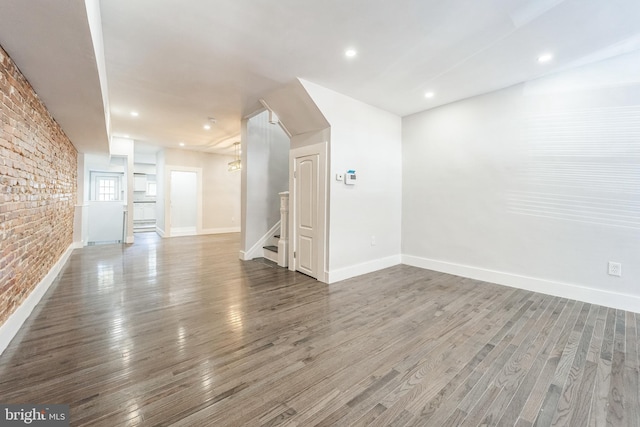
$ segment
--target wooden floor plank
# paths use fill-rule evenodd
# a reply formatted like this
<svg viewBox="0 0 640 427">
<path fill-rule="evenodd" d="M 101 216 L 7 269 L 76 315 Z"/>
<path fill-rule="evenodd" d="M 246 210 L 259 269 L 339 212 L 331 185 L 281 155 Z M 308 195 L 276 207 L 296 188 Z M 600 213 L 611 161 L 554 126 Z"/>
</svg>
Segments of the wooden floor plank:
<svg viewBox="0 0 640 427">
<path fill-rule="evenodd" d="M 513 327 L 517 328 L 519 324 L 518 320 L 530 305 L 526 301 L 530 296 L 525 294 L 517 304 L 504 306 L 509 310 L 513 309 L 512 315 L 506 317 L 498 324 L 503 326 L 496 332 L 483 349 L 489 349 L 488 354 L 482 358 L 472 370 L 453 384 L 460 384 L 450 388 L 451 392 L 450 396 L 444 403 L 440 404 L 434 409 L 430 406 L 437 401 L 433 399 L 419 410 L 418 420 L 423 425 L 427 424 L 436 425 L 446 422 L 453 412 L 466 415 L 465 411 L 455 408 L 466 399 L 470 408 L 473 404 L 467 396 L 471 393 L 481 395 L 484 389 L 492 380 L 491 374 L 487 376 L 487 370 L 497 374 L 496 369 L 501 369 L 504 364 L 510 357 L 515 347 L 510 345 L 511 340 L 515 336 L 515 332 L 511 333 Z"/>
<path fill-rule="evenodd" d="M 500 388 L 500 393 L 496 397 L 486 412 L 481 424 L 495 425 L 501 420 L 504 413 L 519 389 L 527 374 L 536 359 L 536 356 L 543 346 L 549 332 L 549 322 L 554 311 L 553 304 L 547 306 L 547 303 L 556 301 L 549 296 L 540 307 L 537 316 L 532 316 L 524 329 L 530 331 L 519 335 L 524 339 L 512 343 L 519 343 L 519 347 L 498 376 L 494 379 L 493 384 Z M 525 398 L 511 408 L 522 408 L 526 399 Z M 546 310 L 542 311 L 546 306 Z"/>
<path fill-rule="evenodd" d="M 622 426 L 628 424 L 629 421 L 626 416 L 625 405 L 628 398 L 625 394 L 624 377 L 625 370 L 624 363 L 624 353 L 614 349 L 613 358 L 611 365 L 611 373 L 610 386 L 608 400 L 608 409 L 606 419 L 607 425 L 612 426 Z"/>
<path fill-rule="evenodd" d="M 555 412 L 552 424 L 554 426 L 563 426 L 568 425 L 571 419 L 572 411 L 575 407 L 575 401 L 579 399 L 577 396 L 576 390 L 581 382 L 585 368 L 586 359 L 590 342 L 592 338 L 597 308 L 590 310 L 589 315 L 581 332 L 581 337 L 571 366 L 567 374 L 564 384 L 563 390 Z"/>
<path fill-rule="evenodd" d="M 540 411 L 547 400 L 547 396 L 561 357 L 582 306 L 582 304 L 574 301 L 569 301 L 567 309 L 563 313 L 564 316 L 559 323 L 563 327 L 557 329 L 552 337 L 552 345 L 545 354 L 541 354 L 544 358 L 544 366 L 539 377 L 537 379 L 533 389 L 523 407 L 521 413 L 520 417 L 523 421 L 527 421 L 533 425 Z"/>
<path fill-rule="evenodd" d="M 443 378 L 446 378 L 445 383 L 439 390 L 435 390 L 432 398 L 419 410 L 422 421 L 426 421 L 438 408 L 443 401 L 449 402 L 448 397 L 461 383 L 467 379 L 478 365 L 495 346 L 487 343 L 478 349 L 478 343 L 486 342 L 487 338 L 495 334 L 504 335 L 502 324 L 494 318 L 496 311 L 492 311 L 475 320 L 476 326 L 469 329 L 474 332 L 467 341 L 471 347 L 466 352 L 457 352 L 456 357 L 450 359 L 456 362 L 454 366 L 444 373 L 451 372 L 450 376 L 439 375 Z M 419 384 L 412 378 L 415 374 L 410 376 L 395 390 L 384 398 L 382 403 L 388 406 L 388 410 L 375 421 L 374 425 L 383 425 L 397 414 L 405 410 L 406 406 L 411 403 L 413 407 L 418 405 L 416 388 Z M 522 294 L 516 291 L 511 293 L 505 293 L 506 299 L 504 299 L 505 306 L 515 307 L 510 303 L 522 298 Z M 425 379 L 432 384 L 438 384 L 431 376 Z M 509 313 L 511 309 L 507 309 L 502 315 L 504 316 Z M 501 301 L 502 295 L 495 299 Z M 415 367 L 419 367 L 419 360 Z"/>
<path fill-rule="evenodd" d="M 607 314 L 607 308 L 600 306 L 598 309 L 598 313 L 595 324 L 592 338 L 587 356 L 587 361 L 597 363 L 600 356 L 604 334 L 605 325 Z"/>
<path fill-rule="evenodd" d="M 613 355 L 611 363 L 611 375 L 608 402 L 608 408 L 606 420 L 608 426 L 622 426 L 630 424 L 628 409 L 630 401 L 629 396 L 625 394 L 625 384 L 624 377 L 625 373 L 626 323 L 626 319 L 625 312 L 621 310 L 615 310 L 615 320 L 613 350 Z"/>
<path fill-rule="evenodd" d="M 568 425 L 583 426 L 587 426 L 590 417 L 591 405 L 593 398 L 593 392 L 596 382 L 597 364 L 586 360 L 582 378 L 575 394 L 572 404 L 571 414 L 569 420 Z"/>
<path fill-rule="evenodd" d="M 594 394 L 592 397 L 591 409 L 589 415 L 589 426 L 592 427 L 606 425 L 607 414 L 609 403 L 608 403 L 611 373 L 611 349 L 613 345 L 613 329 L 614 309 L 606 309 L 607 314 L 602 343 L 602 347 L 596 362 L 596 373 L 594 389 Z"/>
<path fill-rule="evenodd" d="M 74 251 L 58 278 L 0 359 L 0 401 L 4 403 L 69 403 L 72 426 L 338 426 L 427 426 L 492 425 L 530 427 L 534 425 L 637 425 L 640 406 L 639 377 L 640 315 L 402 265 L 329 285 L 259 260 L 247 262 L 238 261 L 239 234 L 229 234 L 161 239 L 152 233 L 136 235 L 136 244 L 95 246 Z"/>
</svg>

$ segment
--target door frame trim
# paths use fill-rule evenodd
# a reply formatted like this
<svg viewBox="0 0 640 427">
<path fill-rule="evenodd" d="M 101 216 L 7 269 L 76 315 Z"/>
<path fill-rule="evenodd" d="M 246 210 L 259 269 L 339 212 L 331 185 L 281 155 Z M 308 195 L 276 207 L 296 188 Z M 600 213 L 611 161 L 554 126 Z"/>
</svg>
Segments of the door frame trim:
<svg viewBox="0 0 640 427">
<path fill-rule="evenodd" d="M 164 208 L 165 212 L 165 237 L 172 237 L 171 230 L 171 174 L 173 171 L 182 172 L 195 172 L 197 181 L 197 189 L 196 193 L 197 197 L 196 212 L 197 216 L 196 223 L 196 236 L 202 233 L 202 224 L 203 220 L 202 216 L 203 196 L 202 168 L 177 166 L 173 165 L 165 165 L 164 183 L 165 185 L 165 204 Z M 176 234 L 176 236 L 186 235 L 184 234 Z"/>
<path fill-rule="evenodd" d="M 327 252 L 328 240 L 327 235 L 328 225 L 328 197 L 327 172 L 328 142 L 323 142 L 291 149 L 289 156 L 289 186 L 290 190 L 289 205 L 289 225 L 290 247 L 288 258 L 288 269 L 295 272 L 295 261 L 293 255 L 297 248 L 296 221 L 296 200 L 294 176 L 295 162 L 295 158 L 312 155 L 318 155 L 318 174 L 319 186 L 317 212 L 318 241 L 317 242 L 317 280 L 327 284 Z"/>
</svg>

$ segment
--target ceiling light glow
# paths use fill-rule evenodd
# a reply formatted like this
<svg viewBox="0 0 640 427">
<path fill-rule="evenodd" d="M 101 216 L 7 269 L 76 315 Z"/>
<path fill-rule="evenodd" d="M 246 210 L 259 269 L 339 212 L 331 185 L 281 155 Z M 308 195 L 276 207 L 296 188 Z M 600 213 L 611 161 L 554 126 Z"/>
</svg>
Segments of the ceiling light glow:
<svg viewBox="0 0 640 427">
<path fill-rule="evenodd" d="M 357 51 L 354 49 L 347 49 L 345 52 L 345 56 L 350 57 L 355 57 L 357 55 Z"/>
<path fill-rule="evenodd" d="M 425 95 L 426 98 L 433 98 L 435 94 L 433 93 L 435 92 L 428 91 L 430 92 L 426 92 Z"/>
<path fill-rule="evenodd" d="M 211 128 L 211 126 L 207 124 L 206 124 L 202 127 L 206 130 L 210 130 Z"/>
<path fill-rule="evenodd" d="M 136 117 L 140 116 L 138 115 L 140 114 L 136 111 L 131 111 L 131 116 Z"/>
<path fill-rule="evenodd" d="M 185 145 L 185 143 L 183 142 L 179 142 L 179 146 L 184 147 Z"/>
<path fill-rule="evenodd" d="M 547 53 L 543 54 L 538 57 L 538 62 L 542 63 L 549 62 L 553 57 L 551 54 Z"/>
</svg>

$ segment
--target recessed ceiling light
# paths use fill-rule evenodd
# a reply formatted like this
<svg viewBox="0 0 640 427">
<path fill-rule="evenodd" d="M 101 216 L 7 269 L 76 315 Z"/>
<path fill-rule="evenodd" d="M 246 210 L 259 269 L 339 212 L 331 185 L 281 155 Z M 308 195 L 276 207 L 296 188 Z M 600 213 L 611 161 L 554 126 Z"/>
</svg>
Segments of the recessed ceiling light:
<svg viewBox="0 0 640 427">
<path fill-rule="evenodd" d="M 433 98 L 435 94 L 433 93 L 435 92 L 428 91 L 430 92 L 426 92 L 425 95 L 426 98 Z"/>
<path fill-rule="evenodd" d="M 357 51 L 354 49 L 347 49 L 345 52 L 345 56 L 350 57 L 355 57 L 357 55 Z"/>
<path fill-rule="evenodd" d="M 206 130 L 210 130 L 211 128 L 211 126 L 207 124 L 206 124 L 202 127 Z"/>
<path fill-rule="evenodd" d="M 543 54 L 538 57 L 538 62 L 542 63 L 549 62 L 553 57 L 551 54 L 547 53 Z"/>
<path fill-rule="evenodd" d="M 185 143 L 183 142 L 179 142 L 179 146 L 184 147 L 185 145 Z"/>
<path fill-rule="evenodd" d="M 127 134 L 123 135 L 124 138 L 128 138 L 131 137 Z"/>
<path fill-rule="evenodd" d="M 135 117 L 139 116 L 139 113 L 136 111 L 131 111 L 131 116 Z"/>
</svg>

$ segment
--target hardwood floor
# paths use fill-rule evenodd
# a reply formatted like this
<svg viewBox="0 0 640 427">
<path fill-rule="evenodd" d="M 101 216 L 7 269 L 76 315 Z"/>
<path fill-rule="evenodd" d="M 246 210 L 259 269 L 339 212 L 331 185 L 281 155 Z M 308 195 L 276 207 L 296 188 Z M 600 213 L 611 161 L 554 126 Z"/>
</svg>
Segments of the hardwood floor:
<svg viewBox="0 0 640 427">
<path fill-rule="evenodd" d="M 137 235 L 135 245 L 94 246 L 75 251 L 59 278 L 0 359 L 0 403 L 70 403 L 72 425 L 287 426 L 477 426 L 640 426 L 639 371 L 640 315 L 400 265 L 329 286 L 263 262 L 238 261 L 238 234 L 162 239 L 148 233 Z"/>
</svg>

